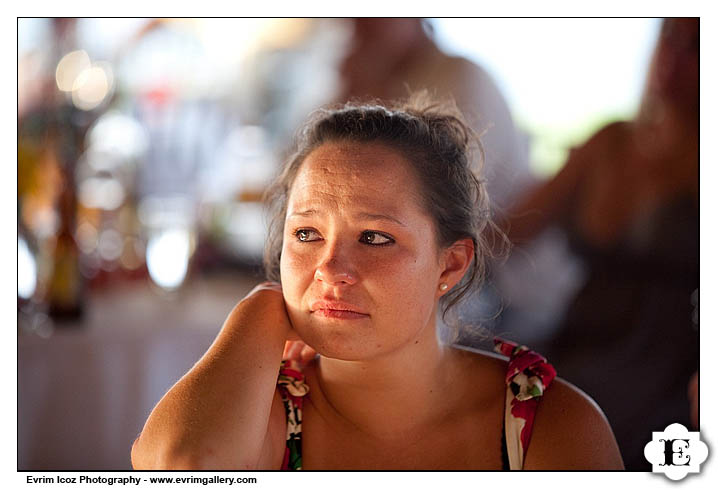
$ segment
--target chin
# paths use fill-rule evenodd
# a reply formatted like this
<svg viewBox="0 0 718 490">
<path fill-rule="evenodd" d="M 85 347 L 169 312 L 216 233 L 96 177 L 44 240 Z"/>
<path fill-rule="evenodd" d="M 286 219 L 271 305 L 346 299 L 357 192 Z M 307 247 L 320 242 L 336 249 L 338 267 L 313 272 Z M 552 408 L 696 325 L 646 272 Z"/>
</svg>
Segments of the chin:
<svg viewBox="0 0 718 490">
<path fill-rule="evenodd" d="M 302 340 L 313 348 L 323 357 L 345 360 L 359 360 L 368 358 L 376 355 L 380 342 L 373 338 L 373 329 L 367 325 L 365 320 L 350 322 L 339 320 L 323 318 L 315 319 L 311 318 L 306 321 L 292 321 L 295 329 Z M 361 321 L 362 325 L 358 325 Z"/>
</svg>

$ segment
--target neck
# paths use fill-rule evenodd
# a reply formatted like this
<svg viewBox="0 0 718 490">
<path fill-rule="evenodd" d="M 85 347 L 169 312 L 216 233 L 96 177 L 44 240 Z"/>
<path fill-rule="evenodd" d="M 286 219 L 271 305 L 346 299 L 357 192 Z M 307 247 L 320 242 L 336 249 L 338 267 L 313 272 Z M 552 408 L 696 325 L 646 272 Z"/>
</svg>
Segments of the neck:
<svg viewBox="0 0 718 490">
<path fill-rule="evenodd" d="M 336 415 L 344 422 L 367 435 L 383 439 L 401 438 L 417 432 L 417 428 L 437 419 L 451 405 L 450 388 L 455 378 L 452 374 L 453 349 L 439 344 L 435 334 L 435 325 L 432 321 L 417 337 L 400 349 L 369 360 L 349 361 L 321 357 L 317 369 L 317 380 L 323 397 Z"/>
</svg>

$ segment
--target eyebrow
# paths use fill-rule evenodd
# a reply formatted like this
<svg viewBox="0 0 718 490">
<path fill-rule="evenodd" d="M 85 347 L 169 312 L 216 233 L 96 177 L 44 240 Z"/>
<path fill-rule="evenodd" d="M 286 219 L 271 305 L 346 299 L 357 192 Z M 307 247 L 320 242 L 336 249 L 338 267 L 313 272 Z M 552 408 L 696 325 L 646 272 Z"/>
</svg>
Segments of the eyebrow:
<svg viewBox="0 0 718 490">
<path fill-rule="evenodd" d="M 398 219 L 389 215 L 363 212 L 355 215 L 356 219 L 376 221 L 388 221 L 399 225 L 408 229 L 408 226 Z M 299 217 L 307 217 L 322 214 L 315 209 L 311 208 L 305 210 L 293 212 L 286 218 Z"/>
</svg>

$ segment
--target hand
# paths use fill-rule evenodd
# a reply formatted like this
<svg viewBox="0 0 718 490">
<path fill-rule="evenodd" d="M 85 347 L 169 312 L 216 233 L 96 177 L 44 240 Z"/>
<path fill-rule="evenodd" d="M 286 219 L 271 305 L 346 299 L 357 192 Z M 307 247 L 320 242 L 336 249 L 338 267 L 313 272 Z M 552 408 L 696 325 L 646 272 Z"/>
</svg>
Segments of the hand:
<svg viewBox="0 0 718 490">
<path fill-rule="evenodd" d="M 283 294 L 281 284 L 277 282 L 266 281 L 259 284 L 252 289 L 242 301 L 246 301 L 254 296 L 268 293 L 259 293 L 263 291 L 267 291 L 274 301 L 281 299 L 282 306 L 286 307 L 284 304 Z M 289 321 L 289 330 L 286 339 L 287 343 L 299 342 L 305 345 Z M 285 345 L 285 354 L 287 351 L 287 345 Z M 270 292 L 280 293 L 277 295 L 273 294 Z M 283 356 L 283 360 L 288 358 Z M 289 319 L 287 315 L 287 320 Z"/>
<path fill-rule="evenodd" d="M 302 366 L 306 366 L 317 354 L 316 350 L 306 344 L 300 340 L 289 340 L 285 343 L 284 352 L 281 359 L 286 360 L 293 360 L 297 362 Z"/>
</svg>

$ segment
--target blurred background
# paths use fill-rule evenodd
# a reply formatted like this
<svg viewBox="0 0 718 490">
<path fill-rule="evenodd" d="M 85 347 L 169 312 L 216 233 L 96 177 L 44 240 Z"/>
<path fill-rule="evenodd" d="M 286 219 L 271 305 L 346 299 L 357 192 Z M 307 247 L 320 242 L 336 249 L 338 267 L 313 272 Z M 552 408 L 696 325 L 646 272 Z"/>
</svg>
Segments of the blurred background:
<svg viewBox="0 0 718 490">
<path fill-rule="evenodd" d="M 261 197 L 291 145 L 292 134 L 313 108 L 353 96 L 399 97 L 419 87 L 454 96 L 477 129 L 486 131 L 486 168 L 497 217 L 506 214 L 528 190 L 559 175 L 573 149 L 610 122 L 637 118 L 662 19 L 388 19 L 359 22 L 348 19 L 70 19 L 22 18 L 18 20 L 18 469 L 43 470 L 130 469 L 129 449 L 156 401 L 207 349 L 231 309 L 262 277 L 261 260 L 266 224 Z M 571 299 L 586 280 L 586 269 L 559 229 L 547 228 L 524 249 L 520 258 L 495 267 L 487 289 L 464 310 L 465 317 L 538 346 L 551 340 Z"/>
</svg>

